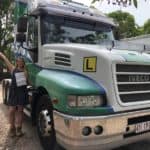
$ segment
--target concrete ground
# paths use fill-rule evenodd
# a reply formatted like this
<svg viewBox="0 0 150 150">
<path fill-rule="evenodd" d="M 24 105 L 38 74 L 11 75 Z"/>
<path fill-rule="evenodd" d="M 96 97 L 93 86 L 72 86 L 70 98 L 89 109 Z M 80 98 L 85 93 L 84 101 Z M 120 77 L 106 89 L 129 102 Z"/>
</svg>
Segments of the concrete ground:
<svg viewBox="0 0 150 150">
<path fill-rule="evenodd" d="M 25 133 L 25 135 L 24 136 L 20 138 L 14 137 L 15 138 L 10 138 L 8 135 L 9 126 L 8 119 L 8 108 L 2 104 L 1 87 L 0 85 L 0 150 L 42 150 L 42 148 L 40 144 L 39 140 L 37 136 L 36 129 L 35 127 L 31 125 L 31 122 L 29 118 L 25 117 L 25 121 L 24 124 L 23 129 Z"/>
</svg>

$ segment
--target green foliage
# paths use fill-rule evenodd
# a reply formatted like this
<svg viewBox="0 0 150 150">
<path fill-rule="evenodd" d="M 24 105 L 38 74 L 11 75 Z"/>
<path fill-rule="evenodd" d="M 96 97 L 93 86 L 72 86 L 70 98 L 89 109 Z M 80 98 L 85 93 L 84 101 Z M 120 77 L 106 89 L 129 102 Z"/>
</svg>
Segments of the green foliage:
<svg viewBox="0 0 150 150">
<path fill-rule="evenodd" d="M 148 19 L 144 24 L 143 28 L 144 32 L 144 34 L 150 34 L 150 19 Z"/>
<path fill-rule="evenodd" d="M 26 15 L 28 10 L 27 9 L 27 4 L 22 2 L 16 1 L 15 0 L 14 14 L 14 22 L 17 23 L 19 17 L 24 15 L 25 13 Z"/>
<path fill-rule="evenodd" d="M 133 0 L 133 3 L 136 8 L 138 7 L 138 5 L 137 0 Z"/>
<path fill-rule="evenodd" d="M 13 21 L 13 0 L 0 0 L 0 51 L 4 52 L 10 60 L 11 56 L 11 53 L 10 52 L 12 45 L 13 40 L 13 36 L 12 32 L 14 28 Z M 0 62 L 0 72 L 2 72 L 2 68 L 4 67 L 4 63 Z"/>
<path fill-rule="evenodd" d="M 102 1 L 100 0 L 93 0 L 92 3 L 95 3 L 97 1 Z"/>
<path fill-rule="evenodd" d="M 116 32 L 118 33 L 119 38 L 127 38 L 139 35 L 140 33 L 141 35 L 140 31 L 139 31 L 137 26 L 136 26 L 134 17 L 130 14 L 126 12 L 118 11 L 114 11 L 116 12 L 109 13 L 108 16 L 114 19 L 115 23 L 119 26 L 116 28 Z"/>
<path fill-rule="evenodd" d="M 14 28 L 13 21 L 13 1 L 11 0 L 0 0 L 0 51 L 1 51 L 5 53 L 9 53 L 6 51 L 10 51 L 11 45 L 13 41 L 13 36 L 12 32 Z"/>
<path fill-rule="evenodd" d="M 124 0 L 118 1 L 116 0 L 116 3 L 115 0 L 107 0 L 108 1 L 108 4 L 115 4 L 116 5 L 117 4 L 117 5 L 123 5 L 124 6 L 132 5 L 133 3 L 134 7 L 136 7 L 136 8 L 138 7 L 138 3 L 137 0 L 126 0 L 125 2 Z M 97 1 L 104 1 L 104 0 L 93 0 L 92 3 L 98 2 Z M 105 0 L 106 1 L 106 0 Z M 145 0 L 146 1 L 146 0 Z M 115 3 L 114 3 L 115 2 Z"/>
</svg>

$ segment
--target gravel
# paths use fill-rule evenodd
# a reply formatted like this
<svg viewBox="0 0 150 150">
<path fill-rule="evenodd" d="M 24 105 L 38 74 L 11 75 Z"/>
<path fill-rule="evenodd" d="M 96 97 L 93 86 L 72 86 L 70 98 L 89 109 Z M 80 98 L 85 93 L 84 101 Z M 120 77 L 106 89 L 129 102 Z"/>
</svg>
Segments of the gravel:
<svg viewBox="0 0 150 150">
<path fill-rule="evenodd" d="M 8 118 L 8 107 L 3 105 L 2 103 L 2 99 L 1 92 L 0 93 L 0 150 L 42 150 L 42 148 L 39 141 L 36 131 L 36 129 L 35 127 L 31 125 L 31 122 L 29 118 L 25 117 L 25 121 L 23 127 L 23 131 L 24 129 L 25 135 L 23 137 L 17 138 L 19 137 L 14 137 L 12 138 L 8 136 L 9 127 Z M 1 85 L 0 87 L 0 92 L 1 90 Z"/>
<path fill-rule="evenodd" d="M 31 122 L 29 118 L 25 117 L 24 125 L 23 126 L 23 130 L 25 131 L 25 135 L 23 137 L 17 138 L 19 137 L 10 138 L 8 135 L 9 126 L 8 119 L 8 109 L 6 105 L 5 107 L 2 103 L 1 88 L 1 84 L 0 87 L 0 150 L 43 150 L 40 144 L 37 134 L 36 129 L 35 127 L 31 125 Z M 113 150 L 150 150 L 150 140 L 138 142 L 134 144 L 132 144 L 115 149 Z"/>
</svg>

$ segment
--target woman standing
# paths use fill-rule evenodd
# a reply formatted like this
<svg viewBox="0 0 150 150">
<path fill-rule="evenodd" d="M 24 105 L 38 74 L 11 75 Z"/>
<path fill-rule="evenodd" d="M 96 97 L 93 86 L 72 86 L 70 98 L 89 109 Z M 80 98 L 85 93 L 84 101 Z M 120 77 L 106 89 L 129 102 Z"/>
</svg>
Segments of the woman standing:
<svg viewBox="0 0 150 150">
<path fill-rule="evenodd" d="M 28 104 L 27 87 L 27 73 L 25 69 L 25 63 L 23 58 L 19 57 L 16 60 L 16 66 L 15 66 L 12 64 L 11 63 L 4 54 L 0 52 L 0 59 L 2 59 L 5 63 L 9 70 L 11 74 L 11 84 L 10 89 L 8 102 L 9 108 L 9 116 L 10 128 L 9 133 L 11 137 L 16 136 L 22 136 L 23 134 L 22 130 L 23 118 L 23 112 L 24 106 Z"/>
</svg>

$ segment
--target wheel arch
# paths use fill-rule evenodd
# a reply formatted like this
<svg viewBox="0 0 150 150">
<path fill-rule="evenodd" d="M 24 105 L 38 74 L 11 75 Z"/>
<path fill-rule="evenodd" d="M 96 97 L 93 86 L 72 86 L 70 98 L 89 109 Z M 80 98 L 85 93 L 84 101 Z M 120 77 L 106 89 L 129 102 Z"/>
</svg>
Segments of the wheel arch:
<svg viewBox="0 0 150 150">
<path fill-rule="evenodd" d="M 39 88 L 35 88 L 37 89 L 33 92 L 33 96 L 31 105 L 32 109 L 31 113 L 32 121 L 33 124 L 36 125 L 36 111 L 38 102 L 41 96 L 45 95 L 49 95 L 48 96 L 50 99 L 50 94 L 48 92 L 45 87 L 41 86 L 37 87 Z"/>
</svg>

